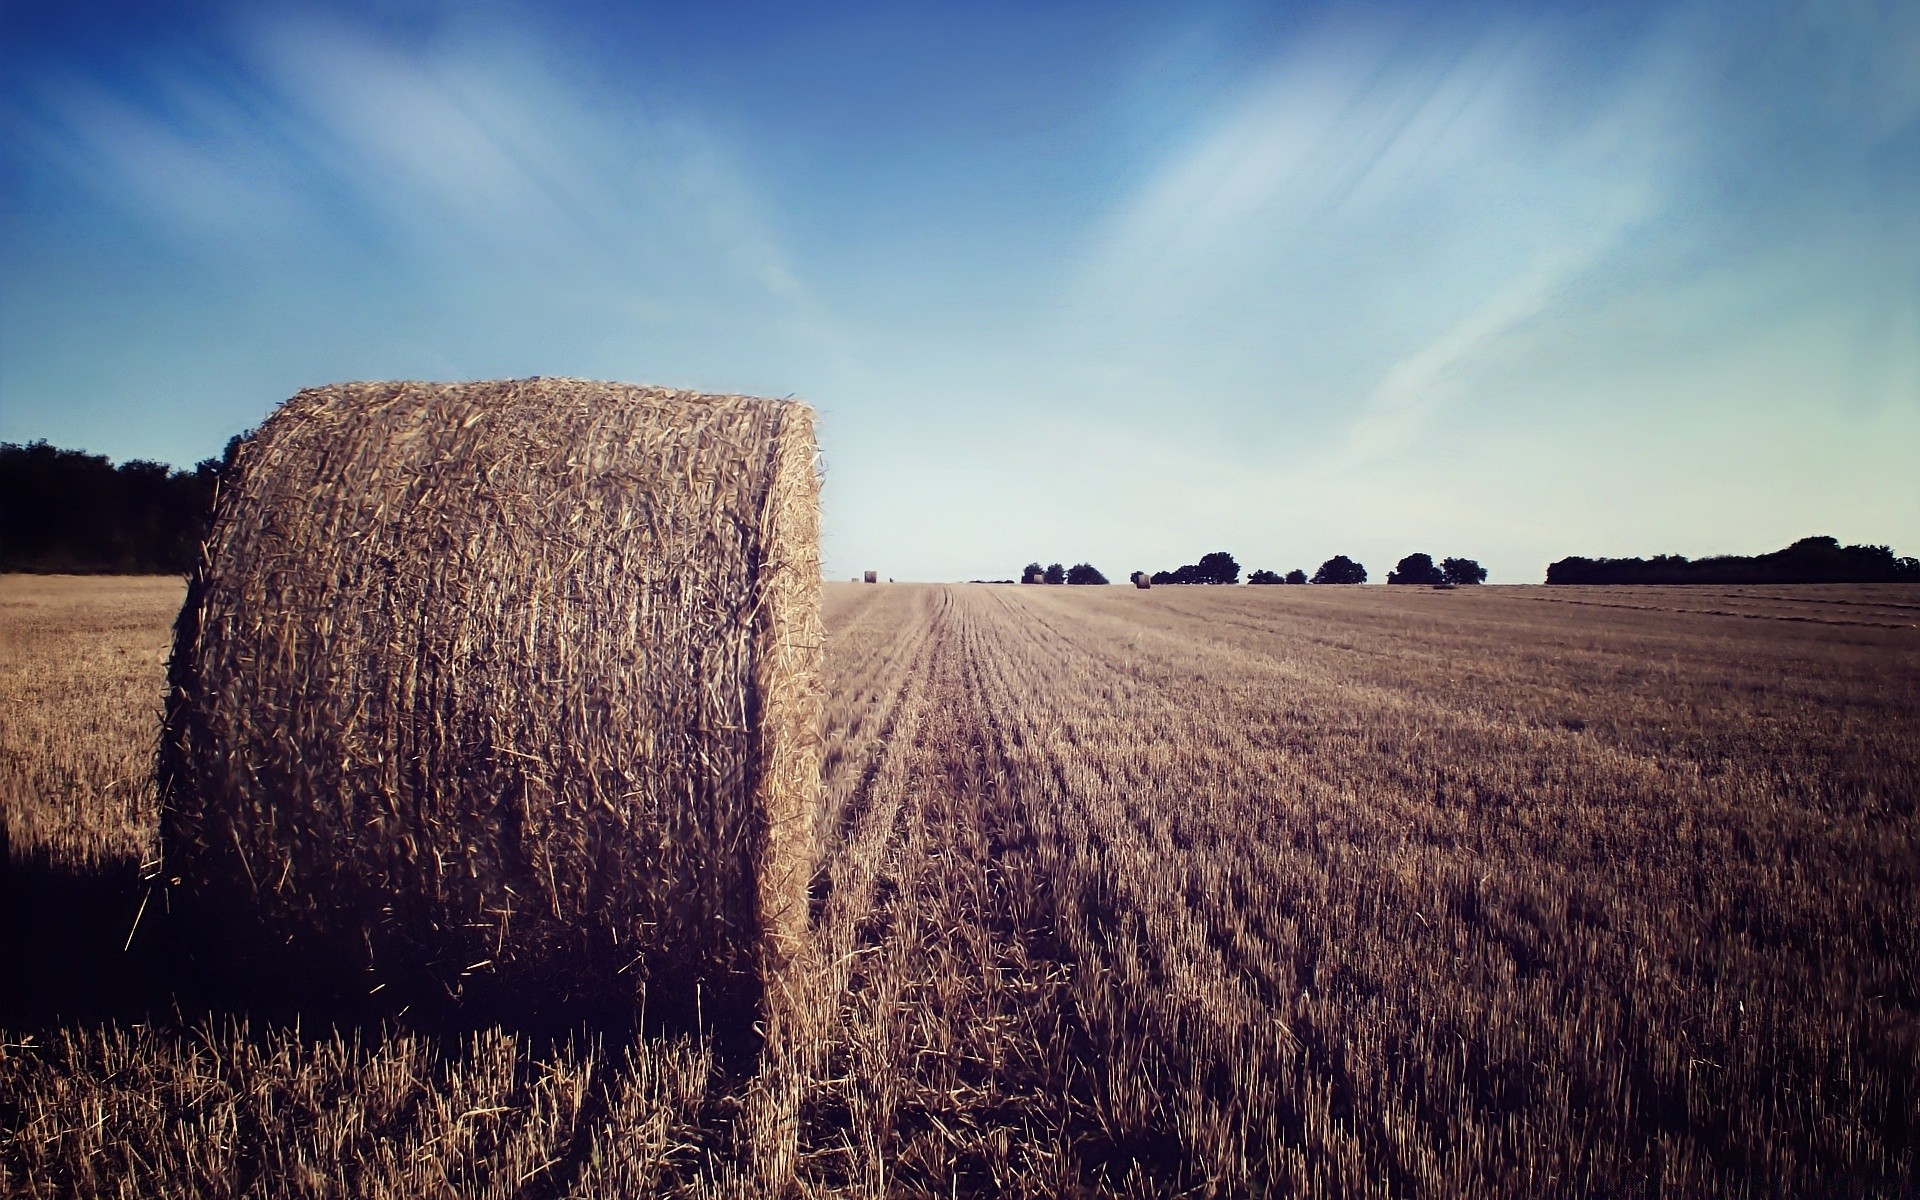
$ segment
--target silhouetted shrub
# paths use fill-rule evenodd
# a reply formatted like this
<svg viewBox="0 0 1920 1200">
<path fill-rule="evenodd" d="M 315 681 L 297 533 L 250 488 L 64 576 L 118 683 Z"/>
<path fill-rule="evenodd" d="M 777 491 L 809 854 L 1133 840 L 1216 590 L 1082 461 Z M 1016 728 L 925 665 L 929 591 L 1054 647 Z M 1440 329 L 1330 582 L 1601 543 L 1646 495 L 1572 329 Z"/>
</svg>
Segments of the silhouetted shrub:
<svg viewBox="0 0 1920 1200">
<path fill-rule="evenodd" d="M 1344 555 L 1337 555 L 1323 563 L 1310 581 L 1315 584 L 1364 584 L 1368 577 L 1365 567 Z"/>
<path fill-rule="evenodd" d="M 1387 576 L 1387 584 L 1392 585 L 1435 585 L 1446 581 L 1443 571 L 1435 565 L 1430 555 L 1423 553 L 1414 553 L 1403 558 Z"/>
<path fill-rule="evenodd" d="M 1239 565 L 1231 554 L 1221 551 L 1202 556 L 1198 563 L 1183 566 L 1173 571 L 1154 572 L 1149 581 L 1156 584 L 1193 584 L 1226 585 L 1237 583 L 1240 571 Z"/>
<path fill-rule="evenodd" d="M 1023 570 L 1020 582 L 1024 584 L 1039 584 L 1043 582 L 1046 569 L 1036 562 L 1030 562 Z"/>
<path fill-rule="evenodd" d="M 1302 569 L 1296 568 L 1289 571 L 1285 577 L 1284 583 L 1291 585 L 1303 585 L 1308 583 L 1308 577 Z"/>
<path fill-rule="evenodd" d="M 1054 585 L 1060 585 L 1066 583 L 1066 575 L 1064 567 L 1059 563 L 1055 563 L 1048 566 L 1045 570 L 1043 580 L 1045 584 Z"/>
<path fill-rule="evenodd" d="M 1088 563 L 1075 564 L 1067 570 L 1066 583 L 1072 585 L 1106 585 L 1109 581 L 1102 573 Z"/>
<path fill-rule="evenodd" d="M 1489 573 L 1473 559 L 1450 557 L 1443 560 L 1442 571 L 1445 582 L 1457 585 L 1475 585 L 1484 583 Z"/>
<path fill-rule="evenodd" d="M 1197 565 L 1199 569 L 1202 582 L 1214 584 L 1230 585 L 1239 582 L 1240 566 L 1231 554 L 1223 551 L 1204 555 Z"/>
<path fill-rule="evenodd" d="M 1261 569 L 1253 572 L 1249 575 L 1247 581 L 1249 585 L 1278 585 L 1284 582 L 1280 575 L 1270 570 Z"/>
</svg>

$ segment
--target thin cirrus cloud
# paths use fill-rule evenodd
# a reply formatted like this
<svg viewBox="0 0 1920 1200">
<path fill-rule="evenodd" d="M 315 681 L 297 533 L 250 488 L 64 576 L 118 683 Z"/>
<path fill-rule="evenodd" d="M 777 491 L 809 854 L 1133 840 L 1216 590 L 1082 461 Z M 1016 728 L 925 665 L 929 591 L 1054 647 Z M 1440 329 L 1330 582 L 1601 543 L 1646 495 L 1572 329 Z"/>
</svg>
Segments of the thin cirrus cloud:
<svg viewBox="0 0 1920 1200">
<path fill-rule="evenodd" d="M 507 256 L 538 263 L 662 272 L 697 262 L 707 272 L 717 265 L 773 296 L 793 296 L 800 289 L 783 252 L 758 215 L 750 189 L 734 172 L 722 143 L 687 112 L 596 100 L 535 30 L 493 28 L 428 53 L 409 53 L 335 21 L 303 15 L 264 23 L 247 39 L 262 70 L 301 118 L 292 138 L 328 178 L 354 184 L 360 204 L 415 245 Z"/>
<path fill-rule="evenodd" d="M 1117 210 L 1097 242 L 1075 299 L 1080 335 L 1093 344 L 1168 346 L 1164 369 L 1179 375 L 1215 356 L 1218 342 L 1202 336 L 1166 337 L 1169 326 L 1189 333 L 1253 331 L 1273 353 L 1237 378 L 1238 386 L 1280 394 L 1328 356 L 1287 352 L 1335 338 L 1357 343 L 1322 386 L 1343 386 L 1349 393 L 1315 407 L 1374 421 L 1412 381 L 1552 301 L 1554 291 L 1602 258 L 1611 243 L 1648 214 L 1672 149 L 1665 138 L 1629 138 L 1615 127 L 1646 118 L 1647 101 L 1621 96 L 1563 128 L 1531 129 L 1527 118 L 1567 64 L 1550 28 L 1497 22 L 1480 29 L 1343 28 L 1334 24 L 1307 34 L 1265 66 L 1239 96 L 1201 126 Z"/>
<path fill-rule="evenodd" d="M 571 271 L 670 270 L 696 261 L 710 280 L 717 265 L 735 283 L 778 296 L 797 292 L 794 274 L 719 140 L 687 112 L 599 101 L 588 82 L 566 78 L 562 53 L 536 28 L 492 26 L 411 48 L 357 23 L 310 12 L 270 9 L 232 21 L 212 48 L 133 55 L 131 66 L 109 78 L 57 77 L 42 80 L 8 122 L 40 165 L 168 238 L 238 240 L 277 257 L 308 248 L 316 235 L 332 249 L 401 256 L 403 264 L 450 267 L 463 258 Z"/>
<path fill-rule="evenodd" d="M 1476 369 L 1511 352 L 1516 334 L 1556 307 L 1659 211 L 1679 139 L 1659 131 L 1673 99 L 1641 79 L 1607 91 L 1605 102 L 1542 126 L 1537 112 L 1567 66 L 1564 31 L 1540 20 L 1441 25 L 1325 23 L 1302 31 L 1223 100 L 1200 114 L 1095 228 L 1059 325 L 1064 414 L 1041 444 L 1072 451 L 1067 490 L 1123 512 L 1130 532 L 1159 531 L 1152 555 L 1179 555 L 1183 528 L 1269 556 L 1324 556 L 1329 545 L 1389 542 L 1371 530 L 1391 521 L 1405 537 L 1462 520 L 1464 506 L 1406 487 L 1432 425 L 1456 419 Z M 1079 390 L 1130 419 L 1089 438 L 1072 399 Z M 1165 465 L 1180 487 L 1137 487 L 1147 463 Z"/>
<path fill-rule="evenodd" d="M 1920 497 L 1898 479 L 1920 440 L 1920 74 L 1920 9 L 1875 3 L 1249 6 L 1223 1 L 1183 15 L 895 11 L 888 17 L 626 12 L 594 6 L 218 6 L 193 23 L 12 57 L 0 82 L 0 435 L 193 462 L 294 388 L 329 378 L 578 374 L 807 397 L 824 415 L 828 569 L 914 577 L 1000 577 L 1035 555 L 1152 568 L 1225 546 L 1252 566 L 1311 566 L 1334 552 L 1385 563 L 1413 549 L 1478 556 L 1503 580 L 1532 579 L 1559 554 L 1765 549 L 1806 533 L 1920 543 Z"/>
<path fill-rule="evenodd" d="M 160 235 L 194 241 L 216 237 L 256 237 L 293 228 L 302 212 L 298 179 L 281 164 L 259 161 L 264 131 L 259 119 L 192 76 L 159 69 L 141 75 L 138 92 L 70 73 L 41 77 L 5 116 L 13 158 L 25 164 L 21 171 L 57 183 L 94 206 L 103 204 Z"/>
<path fill-rule="evenodd" d="M 1798 48 L 1806 16 L 1783 7 L 1752 20 L 1719 5 L 1679 6 L 1604 46 L 1578 21 L 1506 12 L 1480 24 L 1325 24 L 1297 35 L 1234 95 L 1196 121 L 1104 222 L 1066 308 L 1104 409 L 1178 414 L 1149 432 L 1103 439 L 1113 457 L 1075 465 L 1075 490 L 1117 496 L 1133 527 L 1210 528 L 1265 559 L 1317 558 L 1344 545 L 1388 561 L 1422 541 L 1473 542 L 1506 578 L 1534 576 L 1540 562 L 1583 546 L 1591 552 L 1758 550 L 1818 526 L 1854 538 L 1920 537 L 1920 507 L 1899 463 L 1916 450 L 1914 252 L 1897 197 L 1914 194 L 1912 172 L 1888 171 L 1865 193 L 1863 159 L 1912 134 L 1908 83 L 1883 69 L 1887 44 L 1844 22 L 1812 51 Z M 1176 459 L 1194 463 L 1178 488 L 1125 491 L 1143 464 Z M 1820 118 L 1803 122 L 1792 96 L 1812 92 Z"/>
<path fill-rule="evenodd" d="M 372 20 L 269 5 L 90 59 L 27 60 L 0 93 L 9 270 L 0 310 L 0 437 L 45 437 L 110 453 L 192 461 L 262 415 L 263 400 L 330 378 L 592 374 L 729 390 L 793 391 L 782 362 L 794 344 L 836 345 L 735 145 L 690 104 L 606 83 L 608 64 L 534 18 L 485 14 L 446 19 L 431 37 L 406 38 Z"/>
<path fill-rule="evenodd" d="M 1473 137 L 1470 127 L 1499 105 L 1500 54 L 1492 45 L 1467 45 L 1447 64 L 1404 60 L 1403 48 L 1387 30 L 1326 28 L 1306 36 L 1264 66 L 1238 97 L 1202 125 L 1118 211 L 1089 285 L 1117 296 L 1149 298 L 1156 305 L 1189 303 L 1236 280 L 1251 240 L 1271 251 L 1333 224 L 1348 201 L 1362 208 L 1409 182 L 1422 163 L 1442 163 Z"/>
</svg>

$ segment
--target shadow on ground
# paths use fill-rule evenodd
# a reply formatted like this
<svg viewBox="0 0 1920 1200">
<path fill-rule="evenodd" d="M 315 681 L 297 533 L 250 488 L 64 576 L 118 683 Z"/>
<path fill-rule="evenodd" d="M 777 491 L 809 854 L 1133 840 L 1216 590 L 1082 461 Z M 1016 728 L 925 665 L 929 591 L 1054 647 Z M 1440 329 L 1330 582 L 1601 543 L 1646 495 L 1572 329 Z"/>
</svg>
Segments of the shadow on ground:
<svg viewBox="0 0 1920 1200">
<path fill-rule="evenodd" d="M 259 1029 L 300 1025 L 313 1030 L 407 1031 L 459 1039 L 470 1032 L 495 1026 L 547 1044 L 586 1032 L 615 1047 L 635 1039 L 691 1034 L 711 1047 L 725 1071 L 749 1074 L 762 1046 L 754 1003 L 683 994 L 663 980 L 649 999 L 627 1006 L 597 1005 L 535 1010 L 498 995 L 474 1005 L 424 1004 L 383 996 L 360 999 L 314 992 L 243 962 L 212 961 L 198 951 L 181 913 L 169 913 L 168 892 L 144 879 L 138 862 L 120 859 L 80 868 L 35 851 L 10 856 L 0 839 L 0 1027 L 19 1032 L 49 1030 L 61 1025 L 107 1021 L 180 1026 L 240 1017 Z"/>
<path fill-rule="evenodd" d="M 136 862 L 124 859 L 83 867 L 51 861 L 41 853 L 8 856 L 0 868 L 0 960 L 7 965 L 0 975 L 0 1024 L 20 1029 L 71 1020 L 140 1019 L 170 1005 L 168 970 L 155 913 L 140 911 L 148 890 Z"/>
</svg>

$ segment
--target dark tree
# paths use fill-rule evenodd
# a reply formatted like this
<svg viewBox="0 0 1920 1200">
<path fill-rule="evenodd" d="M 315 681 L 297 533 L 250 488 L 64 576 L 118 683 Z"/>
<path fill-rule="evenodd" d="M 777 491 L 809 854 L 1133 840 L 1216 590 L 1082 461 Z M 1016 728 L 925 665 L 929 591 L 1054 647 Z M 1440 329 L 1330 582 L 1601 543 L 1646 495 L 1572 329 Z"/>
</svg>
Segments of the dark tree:
<svg viewBox="0 0 1920 1200">
<path fill-rule="evenodd" d="M 1205 554 L 1196 565 L 1197 582 L 1206 584 L 1229 585 L 1239 582 L 1240 566 L 1231 554 L 1222 551 Z"/>
<path fill-rule="evenodd" d="M 1388 585 L 1435 585 L 1445 582 L 1446 578 L 1441 569 L 1435 565 L 1430 555 L 1423 553 L 1415 553 L 1404 557 L 1388 575 L 1387 580 Z"/>
<path fill-rule="evenodd" d="M 1247 581 L 1249 585 L 1278 585 L 1284 582 L 1281 576 L 1271 570 L 1261 569 L 1252 572 L 1248 577 Z"/>
<path fill-rule="evenodd" d="M 1081 563 L 1070 567 L 1066 576 L 1066 583 L 1072 585 L 1106 585 L 1109 581 L 1102 573 L 1089 564 Z"/>
<path fill-rule="evenodd" d="M 1303 585 L 1308 583 L 1308 578 L 1305 572 L 1298 567 L 1286 573 L 1285 583 L 1292 585 Z"/>
<path fill-rule="evenodd" d="M 1322 564 L 1310 581 L 1315 584 L 1364 584 L 1368 577 L 1365 567 L 1344 555 L 1337 555 Z"/>
<path fill-rule="evenodd" d="M 1040 584 L 1044 577 L 1045 569 L 1036 562 L 1031 562 L 1024 569 L 1021 579 L 1021 584 Z"/>
<path fill-rule="evenodd" d="M 164 464 L 135 460 L 114 468 L 105 457 L 52 447 L 43 440 L 26 445 L 0 444 L 0 570 L 141 573 L 176 573 L 190 569 L 207 529 L 220 464 L 208 459 L 192 472 L 175 472 Z"/>
<path fill-rule="evenodd" d="M 1488 571 L 1474 560 L 1465 558 L 1449 557 L 1443 561 L 1442 570 L 1445 582 L 1457 585 L 1477 585 L 1485 582 Z"/>
<path fill-rule="evenodd" d="M 1154 573 L 1150 578 L 1150 583 L 1231 585 L 1238 581 L 1240 566 L 1230 553 L 1222 551 L 1204 555 L 1198 563 L 1185 565 L 1173 571 L 1162 571 Z"/>
<path fill-rule="evenodd" d="M 1060 585 L 1066 582 L 1065 568 L 1057 562 L 1048 566 L 1045 570 L 1043 578 L 1045 583 L 1051 585 Z"/>
</svg>

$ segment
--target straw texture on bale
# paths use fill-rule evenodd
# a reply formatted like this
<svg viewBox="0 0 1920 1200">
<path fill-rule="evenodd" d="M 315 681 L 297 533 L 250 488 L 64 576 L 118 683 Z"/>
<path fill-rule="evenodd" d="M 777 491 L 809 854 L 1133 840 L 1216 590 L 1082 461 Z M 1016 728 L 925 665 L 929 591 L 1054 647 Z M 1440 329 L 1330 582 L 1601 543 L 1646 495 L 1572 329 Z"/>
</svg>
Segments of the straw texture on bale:
<svg viewBox="0 0 1920 1200">
<path fill-rule="evenodd" d="M 811 410 L 795 403 L 558 378 L 473 384 L 369 383 L 306 390 L 287 401 L 241 449 L 177 626 L 161 765 L 164 867 L 182 936 L 195 955 L 227 969 L 266 972 L 344 997 L 392 988 L 396 1002 L 563 1012 L 700 991 L 710 1020 L 731 1002 L 753 1012 L 804 948 L 820 755 L 818 486 Z"/>
</svg>

